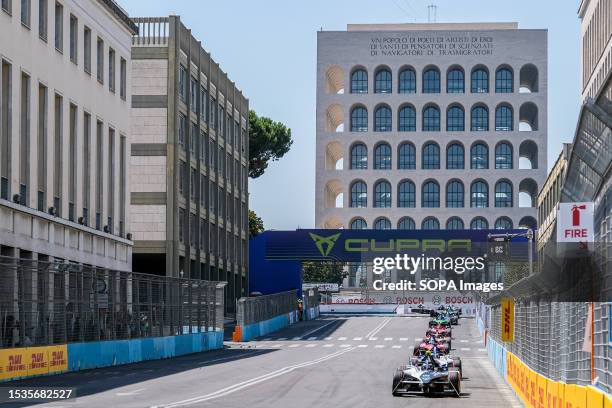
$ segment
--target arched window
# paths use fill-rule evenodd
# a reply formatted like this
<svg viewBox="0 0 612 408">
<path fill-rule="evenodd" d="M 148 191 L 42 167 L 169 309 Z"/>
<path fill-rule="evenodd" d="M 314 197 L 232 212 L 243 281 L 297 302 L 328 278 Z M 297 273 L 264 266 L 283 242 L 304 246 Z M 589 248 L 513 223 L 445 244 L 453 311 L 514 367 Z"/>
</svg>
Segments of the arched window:
<svg viewBox="0 0 612 408">
<path fill-rule="evenodd" d="M 391 186 L 389 182 L 383 180 L 376 183 L 374 189 L 374 208 L 391 208 Z"/>
<path fill-rule="evenodd" d="M 513 207 L 513 196 L 512 185 L 507 181 L 503 180 L 496 183 L 495 188 L 495 207 Z"/>
<path fill-rule="evenodd" d="M 428 106 L 423 112 L 423 131 L 440 131 L 440 109 L 436 106 Z"/>
<path fill-rule="evenodd" d="M 479 105 L 472 108 L 471 113 L 471 131 L 489 131 L 489 111 L 485 106 Z"/>
<path fill-rule="evenodd" d="M 409 217 L 404 217 L 399 220 L 397 228 L 400 230 L 415 230 L 416 228 L 415 223 L 413 219 Z"/>
<path fill-rule="evenodd" d="M 436 68 L 430 68 L 423 72 L 423 93 L 440 93 L 440 71 Z"/>
<path fill-rule="evenodd" d="M 447 131 L 465 131 L 465 116 L 463 108 L 459 106 L 451 106 L 447 111 Z"/>
<path fill-rule="evenodd" d="M 377 71 L 375 77 L 375 90 L 374 88 L 375 93 L 392 93 L 392 77 L 391 73 L 388 69 L 384 68 Z"/>
<path fill-rule="evenodd" d="M 477 180 L 472 183 L 470 189 L 470 207 L 475 208 L 486 208 L 489 206 L 488 197 L 488 187 L 487 183 L 481 180 Z"/>
<path fill-rule="evenodd" d="M 416 93 L 416 75 L 415 71 L 411 68 L 404 68 L 399 74 L 398 93 Z"/>
<path fill-rule="evenodd" d="M 422 169 L 440 169 L 440 150 L 438 145 L 434 142 L 430 142 L 423 145 L 422 162 Z"/>
<path fill-rule="evenodd" d="M 363 69 L 355 69 L 351 75 L 351 93 L 368 93 L 368 77 L 367 72 Z"/>
<path fill-rule="evenodd" d="M 497 229 L 504 229 L 508 230 L 513 229 L 513 224 L 511 220 L 507 217 L 501 217 L 496 220 L 494 228 Z"/>
<path fill-rule="evenodd" d="M 438 183 L 434 181 L 428 181 L 423 184 L 422 191 L 422 208 L 440 208 L 440 189 Z"/>
<path fill-rule="evenodd" d="M 392 158 L 391 147 L 386 143 L 379 143 L 375 148 L 375 158 L 374 169 L 381 170 L 388 169 L 392 169 Z"/>
<path fill-rule="evenodd" d="M 463 230 L 464 228 L 464 224 L 461 218 L 457 217 L 452 217 L 447 220 L 446 227 L 447 230 Z"/>
<path fill-rule="evenodd" d="M 362 218 L 356 218 L 352 220 L 350 224 L 350 229 L 355 230 L 367 229 L 367 222 Z"/>
<path fill-rule="evenodd" d="M 413 106 L 408 105 L 403 107 L 399 110 L 399 116 L 398 114 L 399 119 L 398 128 L 399 131 L 416 131 L 416 112 Z"/>
<path fill-rule="evenodd" d="M 495 169 L 513 169 L 513 152 L 512 147 L 509 143 L 503 142 L 497 145 L 495 149 Z"/>
<path fill-rule="evenodd" d="M 391 109 L 387 106 L 383 106 L 378 107 L 375 111 L 375 119 L 374 130 L 380 132 L 384 132 L 391 131 L 392 123 L 392 116 Z"/>
<path fill-rule="evenodd" d="M 355 181 L 351 186 L 351 198 L 350 207 L 355 208 L 367 208 L 367 185 L 362 181 Z"/>
<path fill-rule="evenodd" d="M 399 183 L 398 189 L 398 208 L 412 208 L 416 207 L 416 190 L 415 185 L 411 180 L 406 180 Z"/>
<path fill-rule="evenodd" d="M 496 108 L 495 117 L 495 131 L 513 131 L 513 111 L 511 107 L 507 105 L 501 105 Z"/>
<path fill-rule="evenodd" d="M 447 169 L 464 169 L 464 150 L 463 146 L 458 143 L 451 143 L 447 148 L 447 159 L 446 163 Z"/>
<path fill-rule="evenodd" d="M 501 68 L 496 71 L 495 88 L 496 93 L 513 93 L 513 75 L 512 71 L 508 68 Z"/>
<path fill-rule="evenodd" d="M 351 148 L 351 169 L 368 169 L 368 157 L 367 148 L 365 144 L 361 143 L 355 143 Z"/>
<path fill-rule="evenodd" d="M 483 143 L 474 143 L 471 148 L 471 169 L 489 169 L 488 158 L 488 146 Z"/>
<path fill-rule="evenodd" d="M 488 223 L 486 219 L 482 217 L 476 217 L 471 221 L 470 228 L 474 230 L 483 230 L 488 229 Z"/>
<path fill-rule="evenodd" d="M 368 132 L 368 113 L 366 107 L 359 106 L 352 109 L 351 114 L 351 132 Z"/>
<path fill-rule="evenodd" d="M 457 180 L 453 180 L 447 184 L 446 199 L 446 208 L 464 208 L 464 187 L 462 182 Z"/>
<path fill-rule="evenodd" d="M 416 169 L 416 150 L 413 144 L 409 142 L 405 142 L 400 145 L 398 151 L 398 169 L 404 170 L 411 169 Z"/>
<path fill-rule="evenodd" d="M 439 230 L 440 226 L 439 222 L 436 218 L 432 217 L 426 217 L 422 222 L 422 230 Z"/>
<path fill-rule="evenodd" d="M 447 93 L 464 93 L 465 89 L 464 82 L 464 71 L 458 68 L 454 68 L 447 73 Z"/>
<path fill-rule="evenodd" d="M 374 229 L 377 230 L 390 230 L 391 228 L 391 223 L 388 219 L 384 217 L 379 217 L 381 218 L 376 219 L 374 225 Z"/>
<path fill-rule="evenodd" d="M 489 80 L 488 73 L 484 68 L 480 68 L 472 71 L 471 78 L 471 93 L 489 93 Z"/>
</svg>

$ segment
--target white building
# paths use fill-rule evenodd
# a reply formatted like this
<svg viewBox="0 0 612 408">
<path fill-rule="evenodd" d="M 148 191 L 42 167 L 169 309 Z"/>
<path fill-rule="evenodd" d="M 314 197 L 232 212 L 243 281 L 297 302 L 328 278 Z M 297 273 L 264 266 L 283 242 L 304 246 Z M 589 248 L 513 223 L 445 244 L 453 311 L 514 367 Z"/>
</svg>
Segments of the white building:
<svg viewBox="0 0 612 408">
<path fill-rule="evenodd" d="M 466 229 L 536 227 L 536 195 L 547 175 L 547 30 L 518 29 L 517 23 L 479 23 L 475 24 L 417 24 L 349 25 L 346 31 L 319 31 L 317 66 L 316 226 L 320 228 L 429 229 Z"/>
<path fill-rule="evenodd" d="M 0 101 L 0 254 L 42 260 L 67 261 L 120 270 L 131 270 L 131 244 L 127 232 L 127 156 L 129 152 L 131 39 L 137 28 L 125 13 L 113 0 L 21 0 L 0 0 L 0 58 L 1 62 Z"/>
</svg>

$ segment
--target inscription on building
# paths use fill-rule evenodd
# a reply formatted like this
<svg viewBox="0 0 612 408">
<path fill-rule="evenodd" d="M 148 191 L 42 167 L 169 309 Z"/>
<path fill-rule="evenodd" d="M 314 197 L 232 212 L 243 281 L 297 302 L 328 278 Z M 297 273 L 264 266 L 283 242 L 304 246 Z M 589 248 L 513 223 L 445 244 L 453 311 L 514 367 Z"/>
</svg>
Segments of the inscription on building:
<svg viewBox="0 0 612 408">
<path fill-rule="evenodd" d="M 462 36 L 434 36 L 430 35 L 420 36 L 388 36 L 372 37 L 370 43 L 370 55 L 387 57 L 391 56 L 465 56 L 474 55 L 478 56 L 493 55 L 494 49 L 494 41 L 493 37 L 476 35 Z"/>
</svg>

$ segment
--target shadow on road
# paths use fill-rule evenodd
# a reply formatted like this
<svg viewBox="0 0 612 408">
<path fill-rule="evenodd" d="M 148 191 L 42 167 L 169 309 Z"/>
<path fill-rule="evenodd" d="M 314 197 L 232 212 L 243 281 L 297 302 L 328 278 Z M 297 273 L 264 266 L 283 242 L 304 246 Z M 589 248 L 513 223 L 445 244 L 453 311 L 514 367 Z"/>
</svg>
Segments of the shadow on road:
<svg viewBox="0 0 612 408">
<path fill-rule="evenodd" d="M 111 367 L 88 370 L 57 375 L 19 380 L 0 384 L 4 388 L 20 388 L 31 387 L 62 388 L 75 387 L 77 398 L 103 392 L 122 387 L 191 370 L 198 370 L 211 366 L 263 355 L 277 351 L 272 349 L 225 349 L 223 350 L 198 353 L 161 360 L 157 360 Z M 14 402 L 6 403 L 0 403 L 0 407 L 24 407 L 50 403 L 30 401 L 18 404 Z"/>
</svg>

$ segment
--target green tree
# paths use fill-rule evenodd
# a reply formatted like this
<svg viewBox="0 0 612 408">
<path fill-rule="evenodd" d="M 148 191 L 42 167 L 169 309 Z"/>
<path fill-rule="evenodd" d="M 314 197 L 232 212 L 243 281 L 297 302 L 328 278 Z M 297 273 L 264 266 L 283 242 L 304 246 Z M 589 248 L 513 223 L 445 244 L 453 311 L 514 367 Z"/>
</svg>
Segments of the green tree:
<svg viewBox="0 0 612 408">
<path fill-rule="evenodd" d="M 325 261 L 321 262 L 303 262 L 302 266 L 303 270 L 303 282 L 322 283 L 336 283 L 341 284 L 346 275 L 343 268 L 343 264 L 338 262 Z"/>
<path fill-rule="evenodd" d="M 293 142 L 291 135 L 291 129 L 286 126 L 282 123 L 273 121 L 272 119 L 258 116 L 252 109 L 249 113 L 249 177 L 256 178 L 263 175 L 268 166 L 269 162 L 278 160 L 288 152 Z"/>
<path fill-rule="evenodd" d="M 252 238 L 264 231 L 264 224 L 262 220 L 253 210 L 249 210 L 249 238 Z"/>
</svg>

